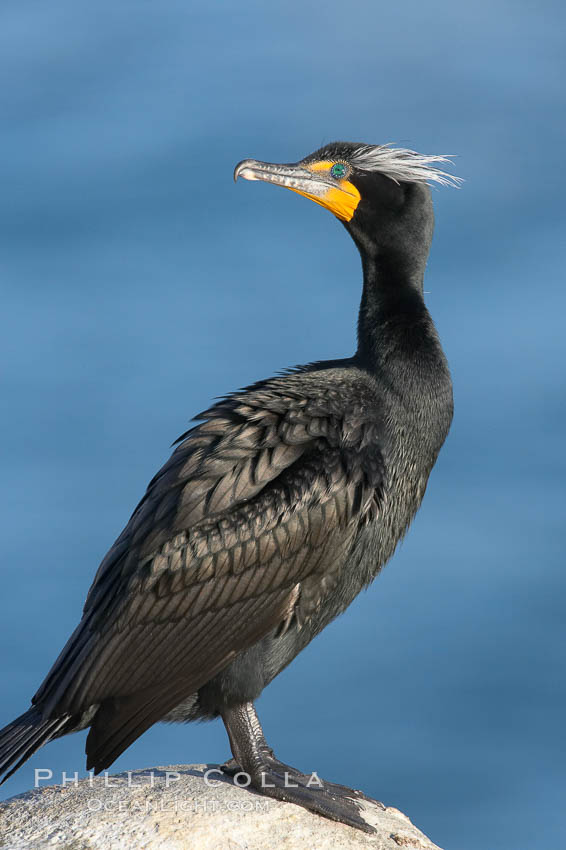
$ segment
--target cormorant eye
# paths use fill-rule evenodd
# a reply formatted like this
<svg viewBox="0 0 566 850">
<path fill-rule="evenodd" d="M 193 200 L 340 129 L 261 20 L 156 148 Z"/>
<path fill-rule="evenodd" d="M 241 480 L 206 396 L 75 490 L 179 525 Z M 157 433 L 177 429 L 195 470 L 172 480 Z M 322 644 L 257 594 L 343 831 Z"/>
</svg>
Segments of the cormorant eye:
<svg viewBox="0 0 566 850">
<path fill-rule="evenodd" d="M 344 177 L 347 171 L 346 165 L 342 163 L 335 163 L 332 167 L 330 171 L 331 176 L 338 179 Z"/>
</svg>

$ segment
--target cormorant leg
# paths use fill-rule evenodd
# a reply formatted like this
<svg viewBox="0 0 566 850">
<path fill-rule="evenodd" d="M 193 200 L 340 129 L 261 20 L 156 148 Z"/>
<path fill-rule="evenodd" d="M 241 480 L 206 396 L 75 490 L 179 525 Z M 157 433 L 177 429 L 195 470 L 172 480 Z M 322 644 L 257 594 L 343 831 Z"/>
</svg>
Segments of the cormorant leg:
<svg viewBox="0 0 566 850">
<path fill-rule="evenodd" d="M 376 831 L 360 816 L 360 801 L 366 800 L 378 805 L 382 805 L 365 796 L 362 792 L 321 780 L 316 773 L 305 774 L 277 760 L 267 743 L 253 704 L 249 702 L 223 711 L 222 716 L 230 741 L 231 748 L 234 758 L 221 767 L 230 776 L 242 771 L 249 776 L 254 789 L 264 795 L 283 801 L 293 803 L 332 820 L 341 822 L 369 833 Z"/>
</svg>

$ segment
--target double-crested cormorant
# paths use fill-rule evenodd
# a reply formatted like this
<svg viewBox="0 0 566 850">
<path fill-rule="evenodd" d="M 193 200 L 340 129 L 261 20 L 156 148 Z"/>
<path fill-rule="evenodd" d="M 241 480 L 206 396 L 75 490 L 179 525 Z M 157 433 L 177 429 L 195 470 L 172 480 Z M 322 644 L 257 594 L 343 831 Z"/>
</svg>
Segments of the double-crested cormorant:
<svg viewBox="0 0 566 850">
<path fill-rule="evenodd" d="M 428 183 L 452 184 L 457 181 L 437 167 L 446 159 L 383 146 L 333 142 L 295 164 L 277 165 L 246 159 L 236 166 L 234 177 L 270 182 L 294 190 L 330 210 L 345 226 L 362 255 L 363 279 L 357 351 L 351 358 L 314 363 L 262 381 L 225 398 L 195 418 L 201 422 L 183 435 L 169 460 L 151 482 L 126 527 L 104 559 L 87 596 L 82 619 L 32 700 L 32 707 L 0 732 L 0 772 L 10 777 L 43 743 L 90 726 L 86 744 L 87 768 L 102 771 L 156 721 L 223 717 L 234 758 L 225 769 L 247 771 L 256 790 L 369 831 L 359 814 L 354 791 L 329 783 L 309 784 L 305 775 L 277 760 L 266 742 L 253 704 L 265 686 L 372 581 L 389 558 L 420 505 L 432 467 L 449 429 L 453 406 L 449 370 L 423 296 L 423 277 L 433 230 L 433 210 Z"/>
</svg>

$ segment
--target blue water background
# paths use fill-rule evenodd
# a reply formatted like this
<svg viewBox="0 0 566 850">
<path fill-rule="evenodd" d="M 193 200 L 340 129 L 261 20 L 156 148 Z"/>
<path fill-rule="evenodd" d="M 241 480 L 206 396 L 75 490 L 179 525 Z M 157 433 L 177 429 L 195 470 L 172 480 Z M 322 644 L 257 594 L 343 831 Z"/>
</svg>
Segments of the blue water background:
<svg viewBox="0 0 566 850">
<path fill-rule="evenodd" d="M 333 138 L 403 144 L 424 152 L 458 154 L 454 170 L 467 180 L 461 190 L 435 190 L 437 226 L 425 289 L 454 374 L 456 411 L 453 428 L 430 482 L 426 498 L 408 537 L 380 578 L 269 687 L 257 705 L 269 740 L 285 761 L 359 788 L 403 810 L 440 845 L 451 850 L 512 850 L 564 846 L 565 595 L 565 282 L 564 159 L 566 146 L 564 4 L 549 2 L 326 2 L 163 3 L 4 0 L 0 12 L 0 278 L 2 313 L 1 602 L 2 694 L 0 725 L 22 712 L 76 623 L 95 569 L 187 421 L 216 396 L 293 364 L 352 353 L 360 286 L 360 261 L 342 226 L 318 206 L 269 186 L 232 182 L 232 166 L 244 156 L 292 162 Z M 155 726 L 113 765 L 118 770 L 181 762 L 221 761 L 229 754 L 226 733 L 219 722 L 185 727 Z M 32 787 L 35 767 L 84 774 L 84 733 L 49 745 L 2 788 L 4 798 Z"/>
</svg>

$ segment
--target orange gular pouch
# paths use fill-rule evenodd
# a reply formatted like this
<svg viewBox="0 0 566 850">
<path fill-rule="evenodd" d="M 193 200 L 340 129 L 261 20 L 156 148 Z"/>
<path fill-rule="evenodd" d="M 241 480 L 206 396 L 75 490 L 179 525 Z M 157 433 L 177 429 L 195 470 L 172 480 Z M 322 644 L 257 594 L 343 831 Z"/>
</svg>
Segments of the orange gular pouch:
<svg viewBox="0 0 566 850">
<path fill-rule="evenodd" d="M 329 185 L 327 190 L 321 194 L 313 194 L 297 189 L 289 188 L 329 210 L 342 221 L 350 221 L 352 218 L 361 199 L 358 189 L 348 179 L 334 180 L 330 175 L 330 171 L 336 163 L 331 161 L 322 161 L 308 166 L 309 170 L 316 173 L 328 172 L 329 183 L 333 182 L 337 185 Z"/>
</svg>

